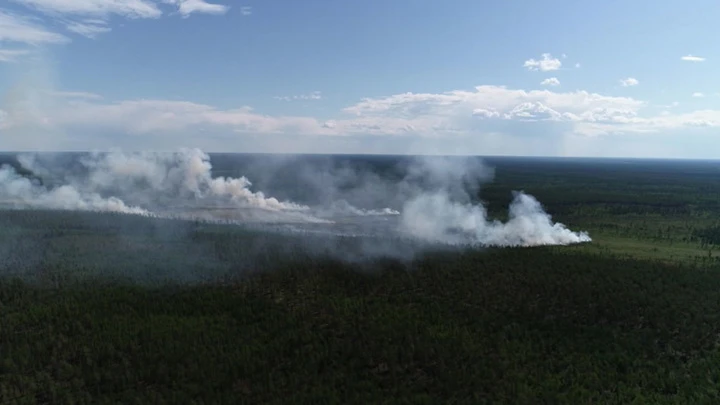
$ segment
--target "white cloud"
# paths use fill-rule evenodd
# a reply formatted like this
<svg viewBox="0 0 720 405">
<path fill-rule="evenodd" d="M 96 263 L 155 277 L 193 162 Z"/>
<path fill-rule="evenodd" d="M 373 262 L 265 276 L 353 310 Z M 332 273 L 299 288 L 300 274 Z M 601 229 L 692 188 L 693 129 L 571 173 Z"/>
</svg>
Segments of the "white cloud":
<svg viewBox="0 0 720 405">
<path fill-rule="evenodd" d="M 322 99 L 322 96 L 320 91 L 313 91 L 313 92 L 306 94 L 290 96 L 279 96 L 273 97 L 276 99 L 285 101 L 300 100 L 317 100 Z"/>
<path fill-rule="evenodd" d="M 27 50 L 22 50 L 12 49 L 14 50 L 6 49 L 0 49 L 0 62 L 13 62 L 17 61 L 20 57 L 28 54 L 30 52 Z"/>
<path fill-rule="evenodd" d="M 445 131 L 447 136 L 453 133 L 471 133 L 495 128 L 501 122 L 522 121 L 541 128 L 540 124 L 554 122 L 562 126 L 547 130 L 590 136 L 630 133 L 649 133 L 682 128 L 715 127 L 720 126 L 720 110 L 704 110 L 681 114 L 658 116 L 642 114 L 643 109 L 648 103 L 628 97 L 615 97 L 580 91 L 562 93 L 545 90 L 534 90 L 530 91 L 509 89 L 502 86 L 479 86 L 473 91 L 455 91 L 438 94 L 423 94 L 405 93 L 377 99 L 365 99 L 353 106 L 347 107 L 345 111 L 368 121 L 374 118 L 407 120 L 404 124 L 415 129 L 418 134 Z M 473 117 L 486 123 L 473 122 Z M 504 123 L 502 128 L 510 128 Z"/>
<path fill-rule="evenodd" d="M 35 9 L 46 14 L 55 15 L 108 17 L 113 14 L 128 18 L 156 18 L 161 16 L 162 12 L 154 1 L 146 0 L 125 0 L 121 1 L 95 0 L 11 0 L 27 7 Z"/>
<path fill-rule="evenodd" d="M 252 13 L 252 7 L 248 6 L 242 6 L 240 9 L 241 14 L 245 16 L 253 14 Z"/>
<path fill-rule="evenodd" d="M 322 125 L 314 118 L 300 117 L 268 116 L 256 113 L 249 107 L 223 110 L 207 105 L 182 101 L 158 100 L 128 100 L 115 103 L 107 103 L 100 101 L 101 97 L 92 93 L 78 92 L 45 92 L 55 100 L 40 100 L 39 94 L 33 94 L 31 99 L 16 97 L 12 105 L 4 105 L 6 125 L 20 126 L 41 122 L 46 123 L 48 127 L 68 129 L 89 128 L 96 130 L 111 130 L 136 134 L 153 134 L 195 129 L 208 125 L 244 132 L 263 133 L 276 133 L 289 132 L 296 133 L 321 132 Z"/>
<path fill-rule="evenodd" d="M 164 2 L 177 5 L 178 11 L 183 17 L 187 17 L 194 13 L 199 13 L 221 15 L 227 13 L 230 7 L 224 5 L 211 3 L 204 0 L 163 0 Z"/>
<path fill-rule="evenodd" d="M 643 102 L 625 97 L 617 97 L 607 96 L 581 91 L 558 93 L 547 90 L 534 90 L 530 91 L 509 89 L 504 86 L 496 86 L 486 85 L 476 87 L 474 91 L 460 90 L 437 94 L 429 93 L 405 93 L 382 98 L 370 99 L 364 99 L 358 103 L 345 109 L 346 112 L 359 116 L 374 115 L 416 116 L 421 115 L 462 115 L 479 108 L 494 111 L 509 112 L 518 106 L 528 103 L 543 105 L 560 112 L 578 115 L 590 111 L 615 109 L 633 111 L 645 104 Z"/>
<path fill-rule="evenodd" d="M 219 15 L 224 14 L 229 10 L 229 6 L 207 2 L 203 0 L 9 0 L 44 14 L 59 21 L 68 31 L 91 38 L 111 30 L 108 24 L 110 18 L 114 16 L 131 19 L 158 19 L 165 13 L 160 5 L 173 6 L 178 14 L 185 18 L 193 14 L 199 13 Z M 49 32 L 35 25 L 31 25 L 35 30 L 36 37 L 44 32 L 44 42 L 62 42 L 68 39 Z M 24 31 L 19 30 L 15 27 L 3 27 L 3 23 L 0 19 L 0 34 L 5 31 L 23 32 L 27 32 L 29 23 L 18 16 L 11 16 L 16 22 L 16 26 L 18 20 L 24 23 Z M 21 42 L 31 42 L 26 40 Z"/>
<path fill-rule="evenodd" d="M 551 54 L 545 53 L 541 55 L 541 60 L 531 59 L 525 61 L 523 66 L 529 70 L 534 71 L 551 71 L 558 70 L 562 66 L 562 62 L 558 58 L 553 58 Z"/>
<path fill-rule="evenodd" d="M 77 34 L 90 38 L 95 38 L 97 35 L 111 31 L 111 28 L 103 23 L 91 22 L 70 22 L 66 24 L 66 29 Z"/>
<path fill-rule="evenodd" d="M 490 118 L 499 117 L 500 115 L 498 111 L 482 108 L 477 108 L 472 111 L 472 115 L 481 117 Z"/>
<path fill-rule="evenodd" d="M 68 38 L 62 35 L 52 32 L 24 17 L 4 11 L 0 9 L 0 42 L 8 42 L 21 43 L 33 45 L 46 44 L 55 44 L 69 42 Z"/>
<path fill-rule="evenodd" d="M 704 57 L 695 56 L 691 55 L 685 55 L 687 56 L 682 56 L 680 59 L 684 61 L 695 62 L 702 62 L 706 60 Z"/>
<path fill-rule="evenodd" d="M 623 87 L 626 87 L 635 86 L 639 84 L 639 81 L 635 78 L 631 77 L 627 77 L 629 78 L 621 79 L 620 82 Z"/>
<path fill-rule="evenodd" d="M 268 116 L 256 113 L 249 106 L 225 111 L 211 106 L 193 103 L 161 100 L 133 100 L 116 103 L 104 103 L 81 99 L 65 105 L 55 105 L 44 110 L 30 109 L 34 114 L 18 114 L 19 108 L 14 108 L 10 120 L 20 124 L 22 117 L 31 122 L 42 122 L 63 128 L 92 127 L 98 132 L 105 130 L 123 131 L 134 134 L 151 134 L 187 130 L 209 125 L 241 132 L 264 133 L 284 133 L 347 136 L 357 135 L 364 136 L 391 135 L 439 138 L 483 131 L 484 120 L 535 122 L 546 121 L 573 123 L 619 124 L 636 116 L 637 110 L 645 103 L 625 97 L 610 97 L 582 91 L 567 93 L 534 90 L 530 91 L 508 89 L 501 86 L 479 86 L 473 91 L 461 90 L 439 94 L 422 94 L 406 93 L 378 99 L 366 99 L 343 110 L 350 116 L 321 122 L 311 117 Z"/>
<path fill-rule="evenodd" d="M 205 0 L 10 0 L 49 15 L 58 16 L 90 16 L 106 19 L 112 15 L 128 18 L 160 18 L 164 13 L 158 4 L 174 5 L 182 16 L 188 16 L 193 13 L 224 14 L 229 10 L 229 6 L 214 3 L 210 3 Z"/>
<path fill-rule="evenodd" d="M 377 98 L 367 98 L 345 108 L 329 119 L 301 116 L 269 115 L 258 112 L 249 107 L 222 109 L 209 105 L 183 101 L 157 100 L 128 100 L 117 102 L 104 102 L 99 95 L 81 92 L 49 92 L 46 100 L 36 91 L 29 96 L 15 95 L 0 105 L 0 131 L 19 134 L 16 138 L 3 136 L 0 144 L 7 149 L 8 138 L 22 143 L 34 139 L 44 147 L 54 141 L 61 148 L 110 147 L 124 141 L 132 147 L 146 148 L 156 144 L 169 149 L 184 141 L 233 149 L 252 141 L 262 146 L 263 139 L 276 139 L 280 148 L 284 142 L 302 146 L 305 139 L 316 139 L 323 148 L 328 148 L 333 139 L 347 139 L 345 145 L 356 145 L 361 140 L 380 139 L 388 145 L 436 143 L 441 146 L 469 142 L 482 149 L 484 139 L 500 143 L 504 138 L 513 145 L 541 145 L 551 139 L 567 136 L 597 137 L 610 135 L 653 134 L 676 130 L 680 133 L 693 129 L 720 127 L 720 110 L 701 110 L 678 114 L 667 111 L 652 114 L 654 107 L 634 98 L 609 96 L 585 91 L 555 92 L 548 90 L 534 90 L 510 89 L 503 86 L 479 86 L 471 90 L 458 90 L 442 93 L 406 93 Z M 26 134 L 45 134 L 41 141 Z M 196 137 L 199 132 L 212 135 Z"/>
<path fill-rule="evenodd" d="M 580 68 L 581 66 L 581 64 L 580 63 L 576 63 L 575 66 L 575 68 Z"/>
<path fill-rule="evenodd" d="M 88 92 L 59 91 L 49 91 L 48 94 L 52 96 L 58 97 L 69 98 L 76 98 L 94 100 L 99 100 L 103 98 L 103 97 L 97 94 Z"/>
<path fill-rule="evenodd" d="M 539 84 L 543 85 L 548 86 L 556 86 L 560 85 L 560 81 L 556 77 L 552 77 L 550 78 L 545 79 Z"/>
<path fill-rule="evenodd" d="M 698 98 L 702 98 L 705 97 L 704 93 L 700 92 L 694 92 L 693 94 L 692 92 L 692 97 Z"/>
</svg>

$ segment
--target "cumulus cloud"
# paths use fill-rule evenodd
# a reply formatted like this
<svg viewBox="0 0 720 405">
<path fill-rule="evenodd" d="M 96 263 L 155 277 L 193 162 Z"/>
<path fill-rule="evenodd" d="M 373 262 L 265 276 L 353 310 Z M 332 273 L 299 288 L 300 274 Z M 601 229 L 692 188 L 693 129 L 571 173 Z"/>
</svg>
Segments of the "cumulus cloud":
<svg viewBox="0 0 720 405">
<path fill-rule="evenodd" d="M 560 81 L 556 77 L 552 77 L 550 78 L 545 79 L 539 84 L 543 85 L 548 86 L 556 86 L 560 85 Z"/>
<path fill-rule="evenodd" d="M 526 108 L 529 104 L 541 109 L 548 108 L 562 117 L 589 117 L 599 111 L 618 111 L 633 112 L 643 105 L 643 102 L 631 98 L 607 96 L 583 91 L 560 93 L 547 90 L 530 90 L 510 89 L 504 86 L 480 85 L 473 90 L 459 90 L 443 93 L 405 93 L 382 98 L 367 98 L 352 106 L 345 108 L 344 111 L 357 116 L 386 116 L 405 117 L 429 115 L 440 117 L 464 115 L 478 109 L 499 112 L 506 116 L 519 108 Z"/>
<path fill-rule="evenodd" d="M 621 79 L 620 82 L 623 87 L 628 87 L 635 86 L 639 84 L 639 81 L 635 78 L 631 77 L 627 77 L 629 78 Z"/>
<path fill-rule="evenodd" d="M 223 150 L 249 144 L 267 146 L 270 141 L 289 151 L 307 148 L 308 139 L 316 139 L 324 149 L 341 142 L 353 150 L 366 150 L 372 139 L 382 139 L 383 146 L 380 150 L 414 144 L 433 145 L 443 148 L 455 141 L 484 148 L 491 142 L 506 149 L 549 147 L 542 143 L 556 136 L 594 137 L 617 134 L 646 134 L 695 128 L 714 128 L 720 126 L 720 110 L 705 110 L 683 113 L 654 113 L 655 108 L 636 98 L 611 96 L 584 91 L 557 92 L 548 90 L 526 90 L 486 85 L 467 90 L 456 90 L 443 93 L 406 93 L 363 99 L 325 119 L 303 116 L 263 114 L 248 106 L 226 109 L 188 101 L 146 100 L 105 101 L 99 95 L 81 92 L 35 92 L 29 98 L 17 94 L 0 105 L 0 131 L 19 134 L 16 138 L 2 137 L 23 143 L 30 138 L 26 134 L 40 134 L 66 148 L 108 147 L 120 142 L 145 149 L 149 144 L 168 149 L 185 140 L 218 146 Z"/>
<path fill-rule="evenodd" d="M 500 113 L 498 111 L 482 108 L 477 108 L 472 111 L 472 115 L 481 117 L 490 118 L 499 117 Z"/>
<path fill-rule="evenodd" d="M 682 56 L 680 59 L 684 61 L 695 62 L 702 62 L 706 60 L 704 57 L 695 56 L 688 54 L 690 55 Z"/>
<path fill-rule="evenodd" d="M 692 97 L 698 98 L 702 98 L 705 97 L 704 93 L 700 92 L 694 92 L 693 94 L 692 92 Z"/>
<path fill-rule="evenodd" d="M 552 71 L 560 69 L 562 65 L 562 63 L 559 59 L 555 58 L 549 53 L 545 53 L 541 55 L 541 60 L 532 59 L 526 60 L 523 66 L 529 70 L 534 71 Z"/>
<path fill-rule="evenodd" d="M 554 123 L 561 126 L 543 128 L 583 136 L 593 136 L 629 133 L 652 133 L 672 129 L 720 126 L 720 110 L 703 110 L 683 114 L 655 115 L 644 113 L 648 104 L 635 98 L 608 96 L 585 91 L 563 92 L 554 92 L 547 90 L 531 90 L 510 89 L 503 86 L 477 86 L 474 91 L 461 90 L 438 94 L 422 93 L 405 93 L 382 98 L 365 99 L 344 111 L 366 120 L 376 119 L 394 123 L 399 123 L 391 120 L 404 120 L 403 124 L 413 128 L 418 132 L 437 134 L 443 132 L 448 136 L 461 133 L 479 133 L 501 129 L 512 131 L 512 126 L 500 125 L 499 122 L 523 122 L 534 126 L 521 128 L 525 131 L 531 131 L 533 127 L 539 128 L 541 123 Z"/>
</svg>

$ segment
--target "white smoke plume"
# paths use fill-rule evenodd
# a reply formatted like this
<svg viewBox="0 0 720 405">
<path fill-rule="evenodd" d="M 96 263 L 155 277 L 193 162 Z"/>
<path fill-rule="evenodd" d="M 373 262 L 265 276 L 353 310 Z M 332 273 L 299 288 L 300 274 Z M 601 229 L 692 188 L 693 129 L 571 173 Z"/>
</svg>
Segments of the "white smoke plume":
<svg viewBox="0 0 720 405">
<path fill-rule="evenodd" d="M 312 206 L 266 196 L 263 192 L 251 190 L 253 184 L 245 177 L 213 176 L 209 155 L 197 149 L 181 149 L 173 153 L 144 152 L 132 153 L 113 152 L 88 154 L 78 160 L 68 161 L 55 157 L 27 154 L 17 157 L 21 167 L 43 180 L 21 175 L 8 165 L 0 167 L 0 204 L 17 208 L 39 208 L 73 210 L 108 211 L 151 216 L 238 223 L 295 223 L 294 229 L 344 236 L 362 235 L 401 236 L 432 243 L 495 246 L 563 245 L 591 241 L 587 233 L 571 231 L 561 224 L 553 223 L 536 198 L 518 192 L 510 206 L 508 222 L 504 223 L 489 219 L 485 207 L 477 199 L 481 184 L 491 180 L 494 172 L 475 158 L 416 158 L 404 170 L 404 176 L 394 180 L 346 167 L 336 173 L 307 169 L 299 176 L 328 197 L 328 201 Z M 364 202 L 363 206 L 387 206 L 379 209 L 355 207 L 354 201 Z M 351 188 L 341 188 L 339 184 L 352 184 Z"/>
<path fill-rule="evenodd" d="M 17 208 L 36 208 L 78 210 L 107 211 L 146 215 L 212 219 L 214 210 L 222 208 L 236 211 L 217 219 L 233 220 L 327 222 L 303 212 L 310 210 L 307 206 L 281 201 L 250 190 L 251 182 L 244 177 L 237 178 L 211 177 L 211 166 L 208 155 L 197 149 L 183 149 L 170 154 L 145 152 L 129 154 L 118 152 L 92 154 L 81 159 L 79 168 L 59 167 L 59 162 L 51 162 L 50 167 L 46 167 L 40 156 L 27 154 L 17 157 L 21 167 L 43 179 L 46 184 L 21 176 L 10 166 L 3 166 L 0 170 L 0 194 L 3 202 Z"/>
<path fill-rule="evenodd" d="M 401 229 L 408 233 L 425 240 L 433 242 L 490 246 L 506 246 L 565 245 L 591 241 L 589 235 L 584 232 L 572 232 L 562 224 L 552 222 L 550 217 L 542 208 L 540 204 L 533 196 L 518 192 L 509 207 L 509 219 L 505 223 L 495 220 L 488 220 L 485 208 L 481 205 L 465 204 L 452 201 L 446 193 L 439 192 L 432 194 L 423 194 L 409 201 L 404 207 L 401 219 Z"/>
<path fill-rule="evenodd" d="M 19 175 L 12 167 L 6 165 L 0 168 L 0 194 L 4 204 L 16 208 L 37 208 L 67 210 L 83 210 L 116 212 L 147 215 L 147 211 L 141 208 L 127 205 L 120 199 L 113 197 L 104 198 L 96 193 L 83 193 L 71 185 L 62 185 L 53 189 L 47 189 L 28 178 Z"/>
<path fill-rule="evenodd" d="M 517 191 L 509 208 L 508 222 L 489 220 L 485 206 L 473 200 L 473 194 L 477 193 L 480 184 L 492 178 L 493 172 L 476 160 L 452 158 L 418 158 L 411 166 L 409 171 L 411 180 L 424 180 L 429 189 L 414 195 L 403 205 L 400 223 L 401 231 L 427 241 L 440 243 L 511 247 L 516 246 L 565 245 L 592 241 L 587 233 L 570 231 L 563 224 L 553 223 L 550 217 L 535 198 Z"/>
<path fill-rule="evenodd" d="M 208 155 L 197 149 L 183 149 L 173 154 L 150 153 L 146 152 L 127 155 L 119 152 L 104 155 L 96 154 L 83 160 L 84 166 L 88 168 L 90 173 L 88 180 L 90 188 L 104 190 L 117 190 L 129 198 L 148 198 L 155 201 L 161 197 L 169 203 L 190 200 L 197 202 L 217 203 L 223 200 L 228 201 L 239 207 L 260 209 L 270 211 L 307 211 L 309 207 L 289 202 L 283 202 L 271 197 L 267 197 L 261 192 L 250 192 L 251 182 L 244 177 L 235 178 L 217 177 L 213 178 L 211 172 L 212 166 Z"/>
</svg>

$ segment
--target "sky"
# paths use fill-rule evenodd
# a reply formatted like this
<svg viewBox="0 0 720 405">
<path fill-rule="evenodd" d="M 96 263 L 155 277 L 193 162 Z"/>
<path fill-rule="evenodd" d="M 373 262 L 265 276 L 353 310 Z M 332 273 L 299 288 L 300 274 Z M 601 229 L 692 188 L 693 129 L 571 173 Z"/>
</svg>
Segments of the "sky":
<svg viewBox="0 0 720 405">
<path fill-rule="evenodd" d="M 700 0 L 688 3 L 666 0 L 547 1 L 409 0 L 1 0 L 0 5 L 0 150 L 22 151 L 97 150 L 174 150 L 180 147 L 197 147 L 209 152 L 340 153 L 697 158 L 720 158 L 720 30 L 720 1 Z"/>
</svg>

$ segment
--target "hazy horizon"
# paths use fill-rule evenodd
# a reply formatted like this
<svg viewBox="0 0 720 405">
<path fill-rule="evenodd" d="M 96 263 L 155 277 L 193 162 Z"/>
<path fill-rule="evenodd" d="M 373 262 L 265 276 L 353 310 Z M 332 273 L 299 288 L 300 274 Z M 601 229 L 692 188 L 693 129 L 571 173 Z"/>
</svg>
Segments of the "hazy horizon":
<svg viewBox="0 0 720 405">
<path fill-rule="evenodd" d="M 649 157 L 627 156 L 560 156 L 538 155 L 495 155 L 429 154 L 419 154 L 415 155 L 407 154 L 379 153 L 350 153 L 274 152 L 223 152 L 202 150 L 210 156 L 235 155 L 253 155 L 315 157 L 376 157 L 399 158 L 409 158 L 421 156 L 432 157 L 468 158 L 493 159 L 563 160 L 614 161 L 622 160 L 645 161 L 706 162 L 710 163 L 720 162 L 720 158 Z M 176 153 L 178 149 L 170 150 L 150 150 L 112 149 L 104 150 L 73 150 L 39 151 L 32 150 L 0 151 L 0 156 L 12 156 L 20 154 L 81 154 L 96 153 L 107 154 L 119 151 L 126 153 L 150 152 L 168 154 Z"/>
</svg>

